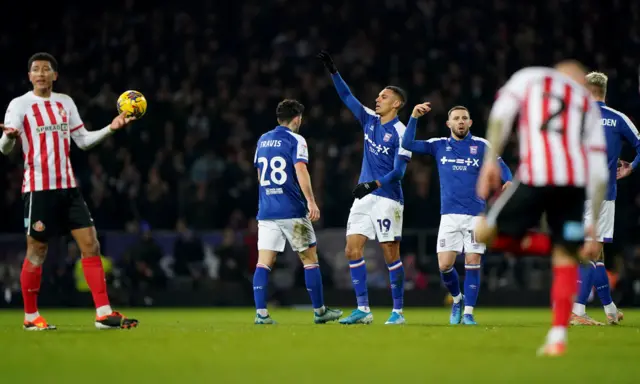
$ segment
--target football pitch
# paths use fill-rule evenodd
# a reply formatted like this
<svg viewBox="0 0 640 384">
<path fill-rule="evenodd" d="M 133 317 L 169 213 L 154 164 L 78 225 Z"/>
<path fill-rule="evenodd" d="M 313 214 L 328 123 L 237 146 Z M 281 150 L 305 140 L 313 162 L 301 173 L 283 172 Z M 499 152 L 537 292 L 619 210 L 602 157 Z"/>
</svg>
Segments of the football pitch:
<svg viewBox="0 0 640 384">
<path fill-rule="evenodd" d="M 375 320 L 373 325 L 343 326 L 338 324 L 314 325 L 309 310 L 273 309 L 271 315 L 279 324 L 271 326 L 253 325 L 254 310 L 248 309 L 201 309 L 195 310 L 131 309 L 124 312 L 140 320 L 139 328 L 132 330 L 98 331 L 93 326 L 93 312 L 89 310 L 44 310 L 40 312 L 59 330 L 48 332 L 26 332 L 21 329 L 22 312 L 10 310 L 0 310 L 0 382 L 5 383 L 252 383 L 395 383 L 456 383 L 465 382 L 488 383 L 578 383 L 637 383 L 640 379 L 640 310 L 626 310 L 623 326 L 571 327 L 568 355 L 560 358 L 538 358 L 535 354 L 548 329 L 550 311 L 542 309 L 477 309 L 476 316 L 479 326 L 449 326 L 447 309 L 408 309 L 404 312 L 408 322 L 405 326 L 385 326 L 388 308 L 373 308 Z M 604 316 L 600 308 L 590 308 L 591 315 L 602 322 Z"/>
</svg>

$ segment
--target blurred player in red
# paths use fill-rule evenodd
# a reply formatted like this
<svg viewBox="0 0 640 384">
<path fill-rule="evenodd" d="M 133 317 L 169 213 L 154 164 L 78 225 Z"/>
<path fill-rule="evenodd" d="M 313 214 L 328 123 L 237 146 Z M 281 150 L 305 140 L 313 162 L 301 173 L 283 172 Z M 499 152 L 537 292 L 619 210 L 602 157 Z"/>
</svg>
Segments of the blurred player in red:
<svg viewBox="0 0 640 384">
<path fill-rule="evenodd" d="M 24 179 L 22 189 L 24 204 L 24 221 L 27 243 L 27 251 L 20 278 L 25 313 L 24 330 L 55 330 L 55 326 L 48 323 L 38 312 L 37 299 L 41 283 L 42 265 L 47 255 L 48 241 L 51 237 L 71 233 L 82 253 L 82 264 L 85 277 L 92 294 L 96 309 L 95 325 L 98 329 L 129 328 L 137 326 L 138 322 L 112 310 L 108 297 L 105 276 L 100 256 L 100 248 L 93 220 L 76 182 L 70 159 L 70 138 L 83 150 L 88 150 L 135 119 L 122 114 L 114 118 L 111 124 L 99 130 L 89 132 L 84 126 L 74 102 L 68 95 L 52 92 L 53 83 L 58 77 L 58 64 L 54 57 L 47 53 L 36 53 L 28 60 L 28 77 L 34 89 L 12 100 L 8 107 L 2 127 L 3 135 L 0 139 L 0 151 L 5 155 L 11 152 L 17 139 L 21 141 L 24 158 Z"/>
<path fill-rule="evenodd" d="M 553 325 L 539 354 L 553 356 L 565 354 L 567 339 L 567 331 L 574 297 L 577 291 L 579 248 L 584 244 L 583 252 L 587 255 L 595 255 L 599 249 L 593 241 L 584 242 L 585 234 L 583 219 L 585 199 L 591 200 L 593 214 L 599 213 L 605 195 L 608 173 L 604 132 L 600 123 L 601 115 L 598 107 L 585 85 L 585 71 L 580 63 L 565 60 L 554 68 L 526 68 L 515 73 L 500 91 L 491 112 L 487 136 L 494 151 L 487 151 L 485 161 L 478 182 L 478 195 L 486 199 L 491 191 L 500 188 L 500 169 L 495 160 L 502 150 L 517 115 L 520 161 L 515 182 L 501 194 L 476 229 L 477 241 L 487 243 L 490 247 L 497 234 L 519 240 L 546 215 L 552 244 L 553 283 L 551 293 L 553 312 Z M 593 228 L 588 228 L 586 232 L 593 235 Z"/>
</svg>

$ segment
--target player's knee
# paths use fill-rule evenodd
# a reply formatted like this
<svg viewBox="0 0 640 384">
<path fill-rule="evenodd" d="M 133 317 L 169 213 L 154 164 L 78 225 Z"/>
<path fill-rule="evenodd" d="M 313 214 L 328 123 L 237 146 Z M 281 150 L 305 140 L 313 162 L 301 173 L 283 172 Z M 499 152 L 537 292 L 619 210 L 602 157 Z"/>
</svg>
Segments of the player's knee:
<svg viewBox="0 0 640 384">
<path fill-rule="evenodd" d="M 576 264 L 579 259 L 579 252 L 581 244 L 576 242 L 562 242 L 555 245 L 552 252 L 553 264 L 556 265 L 571 264 Z"/>
<path fill-rule="evenodd" d="M 88 257 L 100 255 L 100 244 L 96 237 L 87 236 L 86 238 L 78 242 L 78 246 L 80 249 L 83 257 Z"/>
<path fill-rule="evenodd" d="M 345 255 L 348 260 L 357 260 L 363 257 L 363 249 L 359 247 L 355 247 L 348 244 L 345 248 Z"/>
<path fill-rule="evenodd" d="M 452 259 L 448 257 L 439 257 L 438 260 L 438 264 L 440 271 L 446 271 L 450 269 L 454 266 L 455 262 L 455 258 Z"/>
<path fill-rule="evenodd" d="M 465 263 L 468 264 L 481 264 L 481 256 L 480 254 L 476 254 L 470 253 L 472 254 L 466 254 L 465 257 Z"/>
<path fill-rule="evenodd" d="M 299 257 L 301 261 L 304 265 L 312 264 L 316 264 L 318 263 L 318 259 L 316 251 L 316 246 L 309 248 L 304 251 L 298 253 Z"/>
<path fill-rule="evenodd" d="M 28 238 L 27 243 L 27 248 L 26 257 L 30 262 L 32 264 L 38 266 L 43 264 L 47 254 L 48 248 L 48 244 L 45 242 L 36 241 L 36 240 L 32 238 Z"/>
<path fill-rule="evenodd" d="M 386 263 L 389 264 L 394 263 L 400 259 L 399 242 L 385 242 L 380 244 L 383 251 L 384 258 Z"/>
</svg>

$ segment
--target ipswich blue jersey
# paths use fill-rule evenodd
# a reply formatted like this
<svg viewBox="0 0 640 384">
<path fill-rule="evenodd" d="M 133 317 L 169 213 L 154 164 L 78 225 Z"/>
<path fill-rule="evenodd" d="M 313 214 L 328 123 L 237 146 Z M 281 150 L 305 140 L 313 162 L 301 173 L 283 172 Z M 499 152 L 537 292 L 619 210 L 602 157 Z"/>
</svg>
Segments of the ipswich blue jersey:
<svg viewBox="0 0 640 384">
<path fill-rule="evenodd" d="M 332 75 L 332 79 L 341 98 L 358 120 L 364 131 L 364 150 L 359 183 L 379 180 L 394 170 L 394 164 L 398 156 L 409 162 L 412 153 L 401 147 L 402 138 L 406 129 L 404 124 L 396 118 L 384 124 L 381 123 L 380 118 L 374 111 L 362 105 L 351 93 L 348 87 L 340 75 L 337 73 Z M 400 179 L 382 186 L 375 190 L 372 194 L 403 203 L 403 194 Z"/>
<path fill-rule="evenodd" d="M 257 220 L 269 220 L 299 218 L 306 217 L 308 211 L 305 198 L 298 182 L 294 165 L 299 162 L 308 163 L 308 151 L 306 141 L 302 136 L 293 132 L 288 127 L 278 126 L 276 128 L 262 135 L 258 141 L 254 159 L 254 165 L 259 171 L 259 206 Z"/>
<path fill-rule="evenodd" d="M 463 140 L 456 140 L 451 137 L 434 138 L 424 141 L 414 141 L 417 119 L 411 117 L 407 131 L 407 136 L 404 142 L 406 147 L 416 153 L 430 154 L 435 158 L 439 172 L 441 203 L 441 214 L 461 214 L 475 216 L 484 211 L 486 202 L 477 196 L 476 189 L 477 181 L 488 143 L 486 139 L 475 137 L 469 133 Z M 500 157 L 499 161 L 502 171 L 502 181 L 511 181 L 513 175 Z"/>
<path fill-rule="evenodd" d="M 631 164 L 634 170 L 640 162 L 640 134 L 631 120 L 624 114 L 616 110 L 605 105 L 605 102 L 598 102 L 600 109 L 602 118 L 601 123 L 604 129 L 607 146 L 607 160 L 609 171 L 609 181 L 605 200 L 615 200 L 617 192 L 616 174 L 617 172 L 617 162 L 621 152 L 622 146 L 622 138 L 626 139 L 635 149 L 638 154 Z"/>
</svg>

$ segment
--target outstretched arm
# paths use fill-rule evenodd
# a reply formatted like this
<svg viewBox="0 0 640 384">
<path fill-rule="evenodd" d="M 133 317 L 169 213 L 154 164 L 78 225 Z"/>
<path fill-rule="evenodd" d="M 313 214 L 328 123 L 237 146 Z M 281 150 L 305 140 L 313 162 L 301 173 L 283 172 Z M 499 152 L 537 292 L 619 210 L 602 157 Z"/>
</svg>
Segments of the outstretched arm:
<svg viewBox="0 0 640 384">
<path fill-rule="evenodd" d="M 323 63 L 327 70 L 330 74 L 337 92 L 343 102 L 355 116 L 363 127 L 366 125 L 368 119 L 376 116 L 376 113 L 372 110 L 364 106 L 354 97 L 346 83 L 340 75 L 329 53 L 325 51 L 321 51 L 317 56 Z"/>
<path fill-rule="evenodd" d="M 417 121 L 419 120 L 412 115 L 408 123 L 407 128 L 403 137 L 402 143 L 402 147 L 412 152 L 424 154 L 432 154 L 434 145 L 432 141 L 428 140 L 415 140 Z"/>
</svg>

